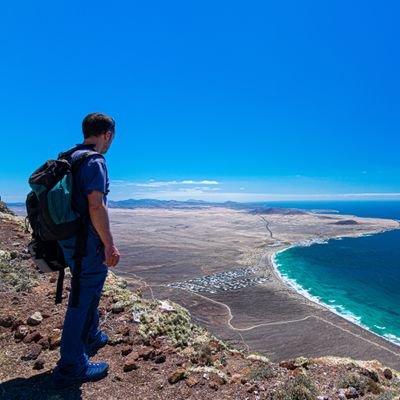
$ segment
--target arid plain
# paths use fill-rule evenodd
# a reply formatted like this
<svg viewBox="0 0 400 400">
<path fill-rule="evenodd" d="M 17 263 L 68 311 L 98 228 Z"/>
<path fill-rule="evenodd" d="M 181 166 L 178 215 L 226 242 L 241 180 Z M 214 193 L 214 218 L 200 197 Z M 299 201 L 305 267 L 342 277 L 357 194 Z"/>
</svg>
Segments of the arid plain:
<svg viewBox="0 0 400 400">
<path fill-rule="evenodd" d="M 146 297 L 154 296 L 159 299 L 170 299 L 186 307 L 192 314 L 193 318 L 220 338 L 251 351 L 259 351 L 274 361 L 300 356 L 312 357 L 333 356 L 367 360 L 376 359 L 400 371 L 400 347 L 363 329 L 302 296 L 280 279 L 272 265 L 271 258 L 274 253 L 302 241 L 355 236 L 399 228 L 399 223 L 393 220 L 364 218 L 334 214 L 314 214 L 279 211 L 260 213 L 254 213 L 245 210 L 215 207 L 199 207 L 195 208 L 156 208 L 110 209 L 113 233 L 122 255 L 120 264 L 115 272 L 127 278 L 132 288 L 142 287 Z"/>
</svg>

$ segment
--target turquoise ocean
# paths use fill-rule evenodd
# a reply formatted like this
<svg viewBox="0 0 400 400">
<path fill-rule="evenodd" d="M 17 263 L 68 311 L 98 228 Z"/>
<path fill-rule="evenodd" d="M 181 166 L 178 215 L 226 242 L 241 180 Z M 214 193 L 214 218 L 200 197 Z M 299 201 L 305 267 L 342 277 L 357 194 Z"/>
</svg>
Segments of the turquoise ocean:
<svg viewBox="0 0 400 400">
<path fill-rule="evenodd" d="M 345 238 L 330 240 L 325 243 L 316 243 L 306 246 L 290 248 L 276 254 L 274 258 L 275 265 L 282 277 L 304 295 L 328 307 L 333 311 L 400 346 L 400 230 L 356 238 Z M 364 217 L 375 217 L 400 219 L 400 201 L 340 202 L 325 202 L 302 202 L 268 203 L 263 205 L 298 208 L 312 210 L 334 210 L 342 214 L 348 214 Z"/>
</svg>

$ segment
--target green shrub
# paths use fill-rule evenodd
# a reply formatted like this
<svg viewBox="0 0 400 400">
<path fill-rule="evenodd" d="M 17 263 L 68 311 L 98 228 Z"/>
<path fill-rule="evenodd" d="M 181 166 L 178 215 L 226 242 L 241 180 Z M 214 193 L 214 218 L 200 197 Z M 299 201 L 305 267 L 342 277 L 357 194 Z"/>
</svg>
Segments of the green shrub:
<svg viewBox="0 0 400 400">
<path fill-rule="evenodd" d="M 395 398 L 399 399 L 398 398 L 395 393 L 390 390 L 388 391 L 384 391 L 386 392 L 379 394 L 376 398 L 375 396 L 375 400 L 395 400 Z"/>
<path fill-rule="evenodd" d="M 9 260 L 5 258 L 0 258 L 0 292 L 17 291 L 26 291 L 36 285 L 37 279 L 37 274 L 32 269 L 20 264 L 18 260 Z"/>
<path fill-rule="evenodd" d="M 349 372 L 344 375 L 339 379 L 338 386 L 340 388 L 347 388 L 351 386 L 355 388 L 362 395 L 368 392 L 375 394 L 379 394 L 383 392 L 382 387 L 372 379 L 354 372 Z"/>
<path fill-rule="evenodd" d="M 310 378 L 304 375 L 301 375 L 293 379 L 289 379 L 278 388 L 277 392 L 273 395 L 273 400 L 317 400 L 318 391 L 316 387 L 312 382 Z"/>
<path fill-rule="evenodd" d="M 157 303 L 152 303 L 149 309 L 143 312 L 140 317 L 140 321 L 141 325 L 138 332 L 144 337 L 155 337 L 164 335 L 169 337 L 174 345 L 181 346 L 186 346 L 189 342 L 194 332 L 195 328 L 191 320 L 190 314 L 180 306 L 174 304 L 175 311 L 164 313 L 157 310 Z"/>
<path fill-rule="evenodd" d="M 264 363 L 265 364 L 263 364 L 251 369 L 247 375 L 248 379 L 250 380 L 254 380 L 258 381 L 266 379 L 269 379 L 275 376 L 276 374 L 272 365 Z"/>
<path fill-rule="evenodd" d="M 380 394 L 384 392 L 384 390 L 378 383 L 371 379 L 368 379 L 365 389 L 366 392 L 369 392 L 373 394 Z"/>
</svg>

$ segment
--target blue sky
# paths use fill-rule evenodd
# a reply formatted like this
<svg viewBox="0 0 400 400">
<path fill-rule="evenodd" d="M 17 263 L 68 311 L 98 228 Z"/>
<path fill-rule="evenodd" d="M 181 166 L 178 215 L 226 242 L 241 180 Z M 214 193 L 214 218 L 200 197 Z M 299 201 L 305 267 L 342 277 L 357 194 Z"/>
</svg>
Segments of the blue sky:
<svg viewBox="0 0 400 400">
<path fill-rule="evenodd" d="M 400 58 L 398 47 L 400 35 L 398 2 L 340 1 L 331 2 L 317 1 L 246 2 L 230 1 L 148 1 L 24 2 L 2 4 L 0 83 L 1 146 L 0 151 L 0 195 L 9 202 L 24 200 L 27 190 L 27 178 L 42 162 L 81 140 L 81 120 L 88 112 L 99 111 L 111 114 L 117 121 L 117 135 L 107 159 L 112 185 L 110 199 L 140 198 L 228 200 L 249 201 L 330 198 L 400 198 L 399 132 L 400 128 Z"/>
</svg>

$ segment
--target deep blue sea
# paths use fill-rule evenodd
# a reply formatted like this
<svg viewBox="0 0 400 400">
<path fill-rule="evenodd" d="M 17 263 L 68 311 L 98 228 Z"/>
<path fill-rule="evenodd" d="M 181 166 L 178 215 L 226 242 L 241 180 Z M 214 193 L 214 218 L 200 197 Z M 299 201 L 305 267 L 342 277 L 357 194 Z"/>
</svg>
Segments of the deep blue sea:
<svg viewBox="0 0 400 400">
<path fill-rule="evenodd" d="M 314 244 L 308 247 L 294 247 L 275 255 L 275 263 L 281 275 L 305 295 L 329 307 L 334 311 L 395 343 L 400 345 L 400 230 L 369 236 L 331 240 L 324 244 Z M 324 202 L 273 202 L 266 205 L 299 208 L 311 210 L 323 209 L 335 210 L 343 214 L 349 214 L 364 217 L 376 217 L 400 219 L 400 201 L 338 202 Z"/>
</svg>

